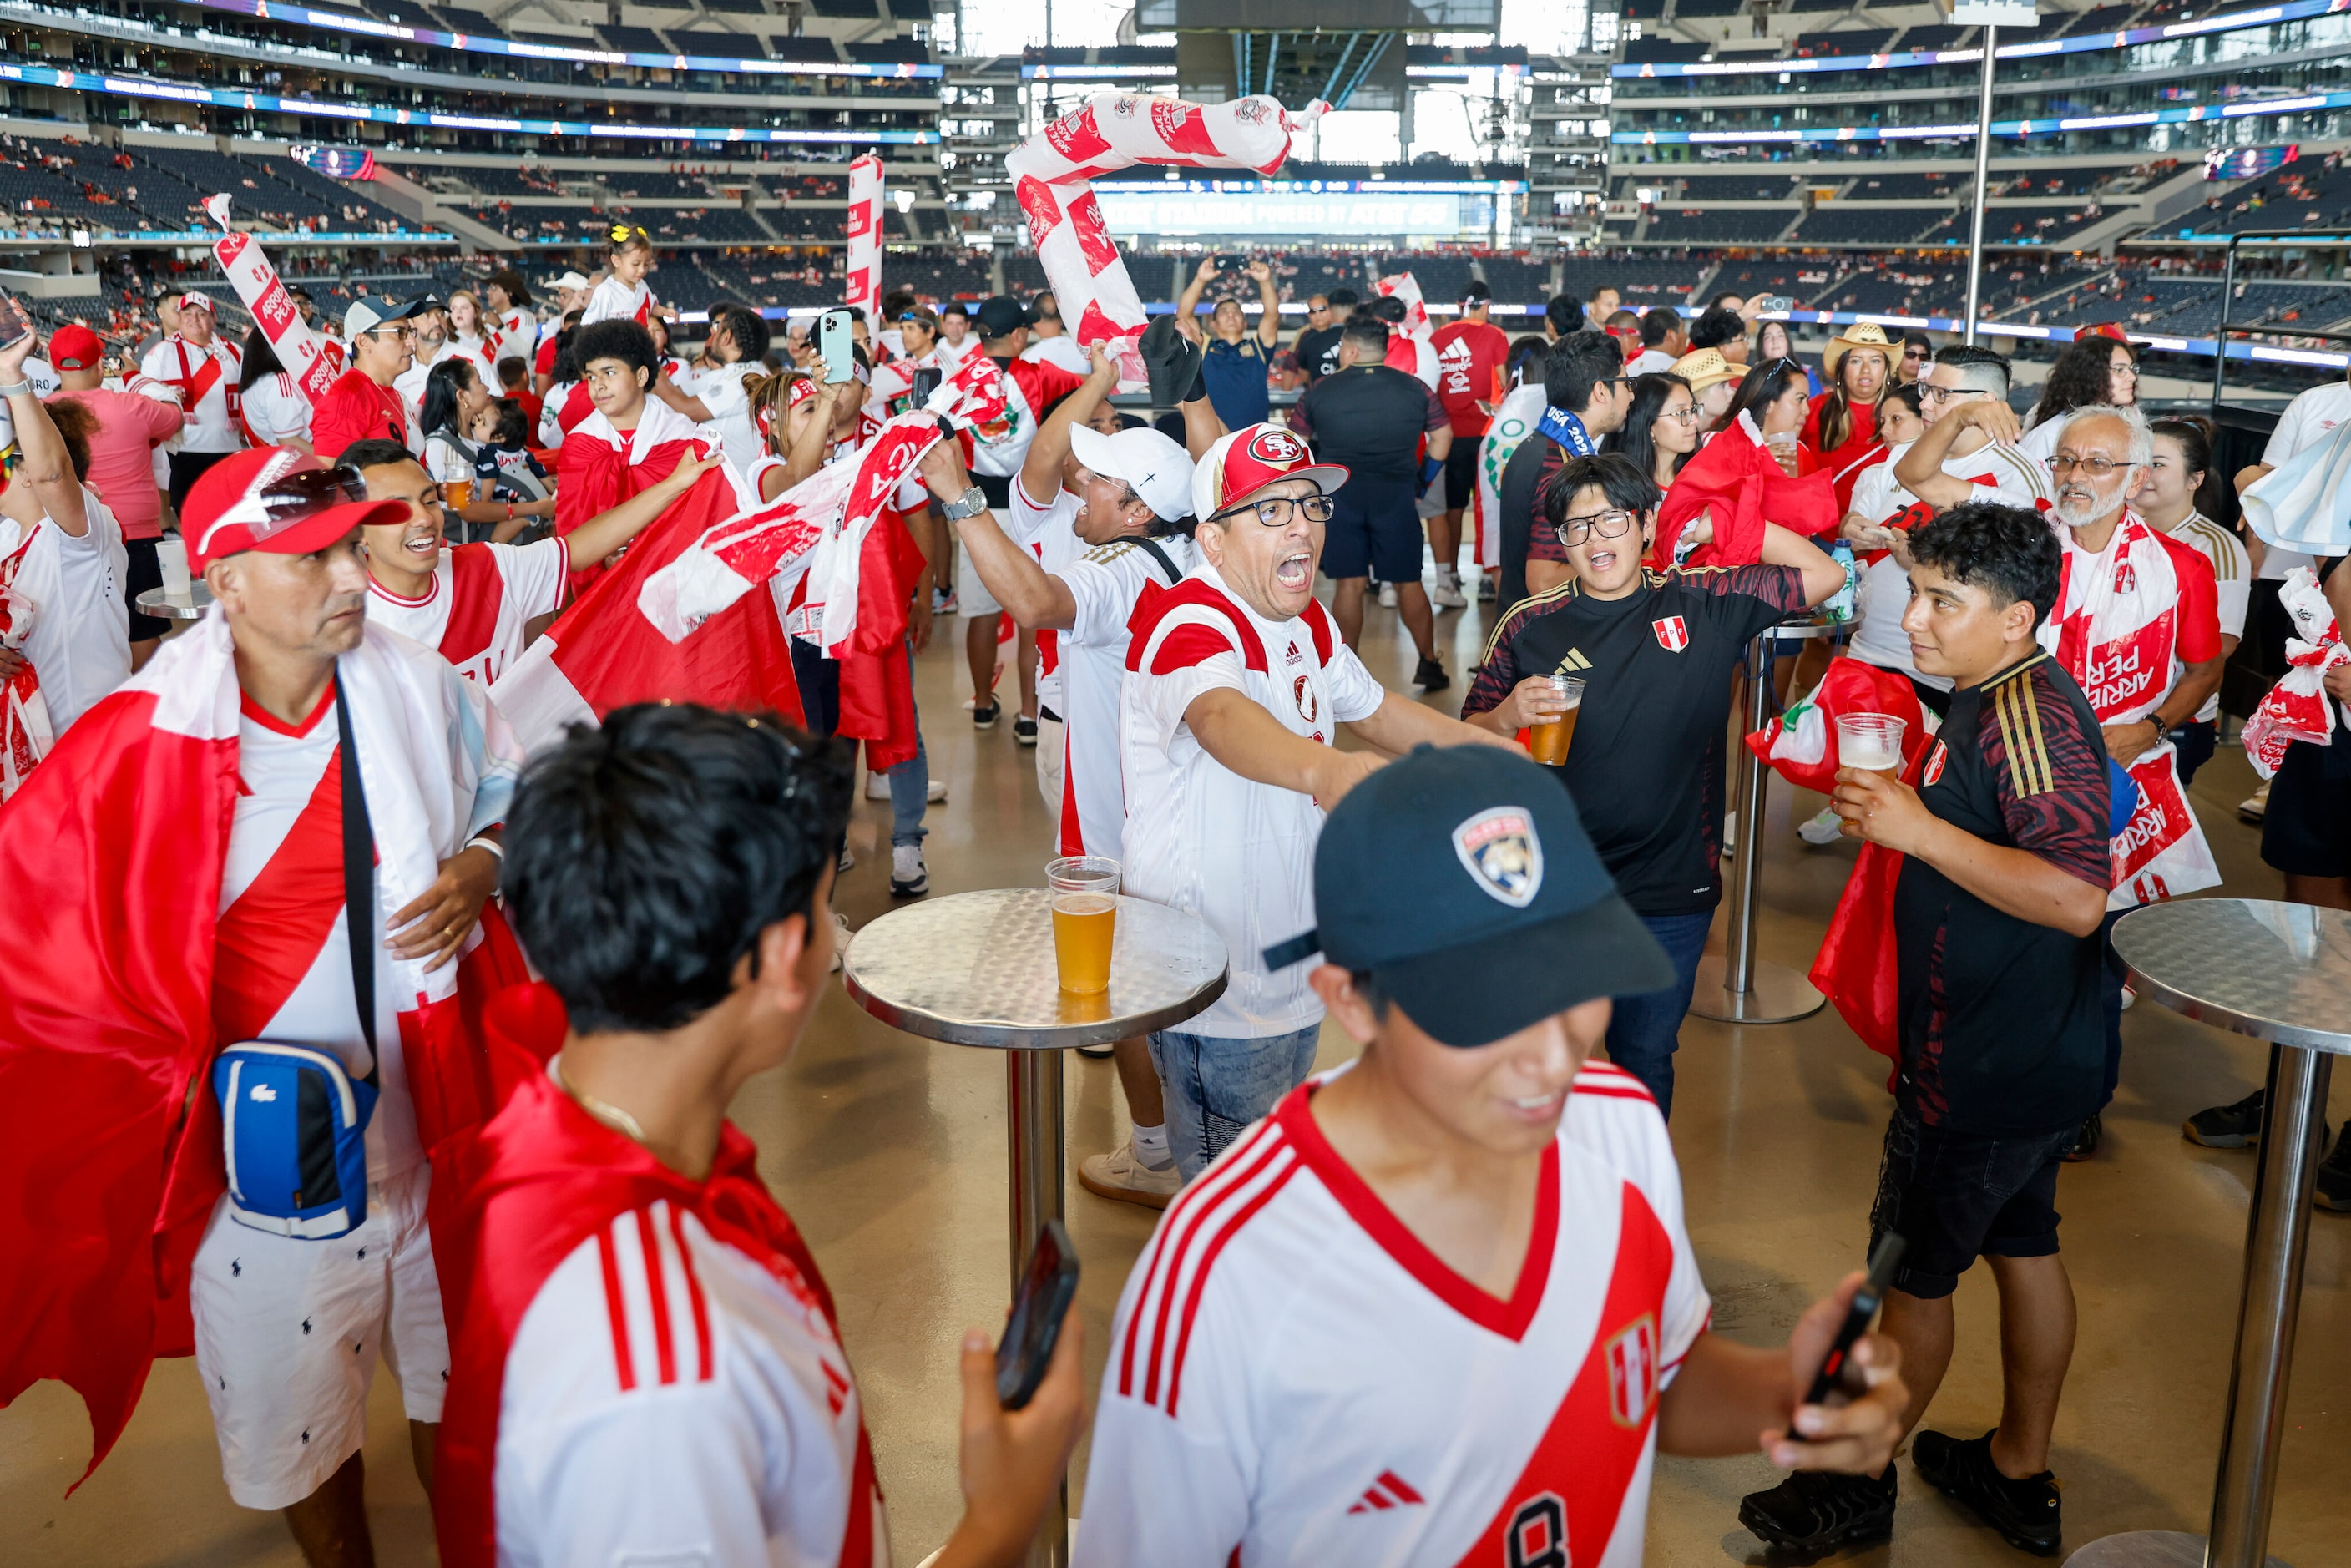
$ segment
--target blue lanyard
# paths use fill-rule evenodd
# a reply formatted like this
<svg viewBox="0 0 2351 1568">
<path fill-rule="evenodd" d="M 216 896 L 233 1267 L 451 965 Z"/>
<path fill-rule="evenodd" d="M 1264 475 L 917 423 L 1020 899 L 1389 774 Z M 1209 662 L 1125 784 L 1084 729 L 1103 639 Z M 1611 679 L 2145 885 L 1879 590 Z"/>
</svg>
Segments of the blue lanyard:
<svg viewBox="0 0 2351 1568">
<path fill-rule="evenodd" d="M 1548 405 L 1538 423 L 1541 433 L 1578 457 L 1596 455 L 1597 451 L 1579 417 L 1571 412 Z"/>
</svg>

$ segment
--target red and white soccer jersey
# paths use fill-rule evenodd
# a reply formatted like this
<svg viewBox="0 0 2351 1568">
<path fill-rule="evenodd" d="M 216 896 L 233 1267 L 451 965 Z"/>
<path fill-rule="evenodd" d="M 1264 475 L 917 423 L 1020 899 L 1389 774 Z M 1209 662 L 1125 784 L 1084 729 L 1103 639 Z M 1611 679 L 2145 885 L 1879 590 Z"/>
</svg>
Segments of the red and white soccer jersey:
<svg viewBox="0 0 2351 1568">
<path fill-rule="evenodd" d="M 439 652 L 463 675 L 486 688 L 523 652 L 527 622 L 560 608 L 569 570 L 569 547 L 562 538 L 545 538 L 523 547 L 485 542 L 444 549 L 433 574 L 432 586 L 421 599 L 403 599 L 371 578 L 368 618 Z"/>
<path fill-rule="evenodd" d="M 353 1079 L 364 1077 L 371 1063 L 356 1009 L 346 929 L 339 732 L 331 684 L 316 708 L 300 726 L 288 726 L 245 697 L 238 729 L 238 785 L 221 886 L 213 984 L 214 1019 L 223 1043 L 261 1039 L 332 1051 Z M 402 1057 L 398 1009 L 402 995 L 381 933 L 370 933 L 365 945 L 375 956 L 375 1030 L 382 1090 L 366 1133 L 370 1182 L 380 1182 L 413 1168 L 423 1159 Z"/>
<path fill-rule="evenodd" d="M 1176 536 L 1144 543 L 1125 538 L 1092 549 L 1056 571 L 1072 596 L 1076 612 L 1071 628 L 1058 634 L 1062 688 L 1054 707 L 1063 717 L 1063 794 L 1057 840 L 1061 853 L 1104 856 L 1123 862 L 1126 802 L 1120 747 L 1120 703 L 1134 606 L 1147 587 L 1173 588 L 1170 575 L 1151 552 L 1155 547 L 1173 564 L 1176 580 L 1191 570 L 1198 558 L 1191 538 Z"/>
<path fill-rule="evenodd" d="M 1024 478 L 1016 474 L 1009 484 L 1011 505 L 1008 514 L 998 514 L 1008 538 L 1029 550 L 1049 574 L 1061 574 L 1085 549 L 1074 529 L 1081 499 L 1066 488 L 1057 487 L 1050 503 L 1040 507 L 1029 495 Z M 1067 717 L 1059 631 L 1044 628 L 1036 633 L 1038 649 L 1037 697 L 1040 706 Z"/>
<path fill-rule="evenodd" d="M 642 325 L 646 322 L 656 301 L 648 285 L 643 280 L 632 286 L 625 284 L 614 277 L 608 276 L 597 284 L 582 311 L 581 326 L 610 319 L 631 319 Z"/>
<path fill-rule="evenodd" d="M 495 1477 L 498 1562 L 521 1568 L 593 1563 L 695 1565 L 842 1563 L 845 1541 L 872 1541 L 857 1568 L 890 1562 L 880 1496 L 860 1473 L 861 1402 L 844 1354 L 810 1285 L 780 1261 L 775 1271 L 711 1235 L 695 1215 L 661 1200 L 622 1215 L 557 1265 L 529 1301 L 507 1354 L 499 1406 Z M 851 1531 L 851 1507 L 870 1510 L 870 1529 Z"/>
<path fill-rule="evenodd" d="M 1542 1171 L 1527 1257 L 1510 1299 L 1493 1297 L 1439 1261 L 1336 1153 L 1313 1119 L 1311 1080 L 1228 1150 L 1171 1205 L 1125 1286 L 1107 1351 L 1074 1563 L 1081 1568 L 1200 1568 L 1371 1562 L 1397 1568 L 1552 1563 L 1576 1568 L 1635 1568 L 1642 1560 L 1658 1396 L 1708 1322 L 1709 1302 L 1686 1233 L 1677 1170 L 1661 1116 L 1635 1079 L 1596 1063 L 1581 1071 Z"/>
<path fill-rule="evenodd" d="M 1184 722 L 1188 704 L 1210 689 L 1232 688 L 1257 703 L 1292 733 L 1333 745 L 1337 726 L 1376 712 L 1387 694 L 1342 641 L 1322 604 L 1310 600 L 1303 615 L 1277 624 L 1258 617 L 1204 561 L 1178 587 L 1139 609 L 1121 694 L 1121 753 L 1126 796 L 1124 891 L 1193 914 L 1215 929 L 1227 945 L 1230 966 L 1228 990 L 1186 1029 L 1211 1038 L 1252 1039 L 1290 1032 L 1319 1021 L 1324 1010 L 1300 965 L 1268 973 L 1261 951 L 1313 927 L 1312 861 L 1325 813 L 1307 794 L 1243 779 L 1208 755 Z"/>
</svg>

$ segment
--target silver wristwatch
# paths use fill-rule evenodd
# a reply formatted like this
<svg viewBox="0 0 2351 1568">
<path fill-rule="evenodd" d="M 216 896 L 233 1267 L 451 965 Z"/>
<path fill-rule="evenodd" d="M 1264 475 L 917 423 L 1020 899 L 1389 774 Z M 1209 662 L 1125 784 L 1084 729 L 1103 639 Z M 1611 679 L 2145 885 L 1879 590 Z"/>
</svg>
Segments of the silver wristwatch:
<svg viewBox="0 0 2351 1568">
<path fill-rule="evenodd" d="M 942 509 L 945 517 L 951 521 L 959 521 L 977 516 L 988 509 L 987 496 L 983 488 L 975 485 L 969 487 L 955 500 L 945 504 Z"/>
</svg>

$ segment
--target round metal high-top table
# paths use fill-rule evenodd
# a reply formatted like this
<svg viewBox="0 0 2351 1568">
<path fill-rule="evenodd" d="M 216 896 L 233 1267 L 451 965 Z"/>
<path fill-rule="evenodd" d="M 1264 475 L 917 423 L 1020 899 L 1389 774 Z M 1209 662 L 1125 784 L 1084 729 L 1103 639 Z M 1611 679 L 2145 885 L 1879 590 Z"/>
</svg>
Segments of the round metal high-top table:
<svg viewBox="0 0 2351 1568">
<path fill-rule="evenodd" d="M 160 587 L 147 590 L 136 596 L 135 602 L 141 612 L 153 617 L 172 620 L 200 620 L 214 601 L 204 580 L 196 580 L 191 582 L 189 591 L 183 595 L 172 595 L 167 589 Z"/>
<path fill-rule="evenodd" d="M 2128 914 L 2115 925 L 2112 941 L 2140 996 L 2212 1026 L 2273 1042 L 2265 1128 L 2251 1205 L 2241 1304 L 2208 1538 L 2174 1531 L 2131 1531 L 2092 1542 L 2068 1558 L 2070 1568 L 2263 1568 L 2267 1544 L 2311 1213 L 2313 1176 L 2323 1153 L 2327 1092 L 2334 1055 L 2351 1053 L 2351 914 L 2299 904 L 2237 899 L 2189 899 L 2157 904 Z"/>
<path fill-rule="evenodd" d="M 1040 1225 L 1065 1213 L 1063 1050 L 1074 1046 L 1105 1044 L 1176 1025 L 1209 1007 L 1227 988 L 1228 954 L 1222 940 L 1202 921 L 1162 904 L 1119 896 L 1108 989 L 1083 997 L 1059 987 L 1049 892 L 1024 889 L 977 892 L 934 898 L 893 911 L 854 934 L 842 961 L 842 979 L 851 997 L 880 1020 L 924 1038 L 1007 1052 L 1010 1278 L 1014 1291 Z M 1042 1523 L 1029 1562 L 1058 1568 L 1068 1559 L 1066 1492 Z"/>
</svg>

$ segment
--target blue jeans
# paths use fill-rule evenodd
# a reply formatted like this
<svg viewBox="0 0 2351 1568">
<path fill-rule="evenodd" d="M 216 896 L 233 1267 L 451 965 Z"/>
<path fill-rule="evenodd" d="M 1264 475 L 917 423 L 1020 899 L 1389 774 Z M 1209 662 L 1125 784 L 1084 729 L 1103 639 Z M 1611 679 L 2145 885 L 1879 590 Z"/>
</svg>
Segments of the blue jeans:
<svg viewBox="0 0 2351 1568">
<path fill-rule="evenodd" d="M 926 835 L 924 821 L 926 809 L 929 777 L 926 753 L 919 727 L 919 708 L 914 712 L 916 728 L 916 748 L 913 758 L 884 771 L 891 791 L 893 821 L 891 841 L 893 846 L 919 845 Z"/>
<path fill-rule="evenodd" d="M 1712 920 L 1712 910 L 1689 914 L 1638 917 L 1665 950 L 1675 969 L 1675 979 L 1667 988 L 1648 993 L 1616 997 L 1605 1039 L 1609 1060 L 1641 1081 L 1656 1100 L 1662 1114 L 1669 1116 L 1675 1079 L 1674 1054 L 1677 1048 L 1679 1025 L 1689 1009 L 1698 967 Z"/>
<path fill-rule="evenodd" d="M 1315 1060 L 1320 1023 L 1287 1034 L 1250 1039 L 1211 1037 L 1165 1030 L 1148 1036 L 1150 1053 L 1164 1090 L 1169 1145 L 1184 1180 L 1190 1181 L 1252 1123 L 1263 1116 L 1311 1073 Z"/>
</svg>

